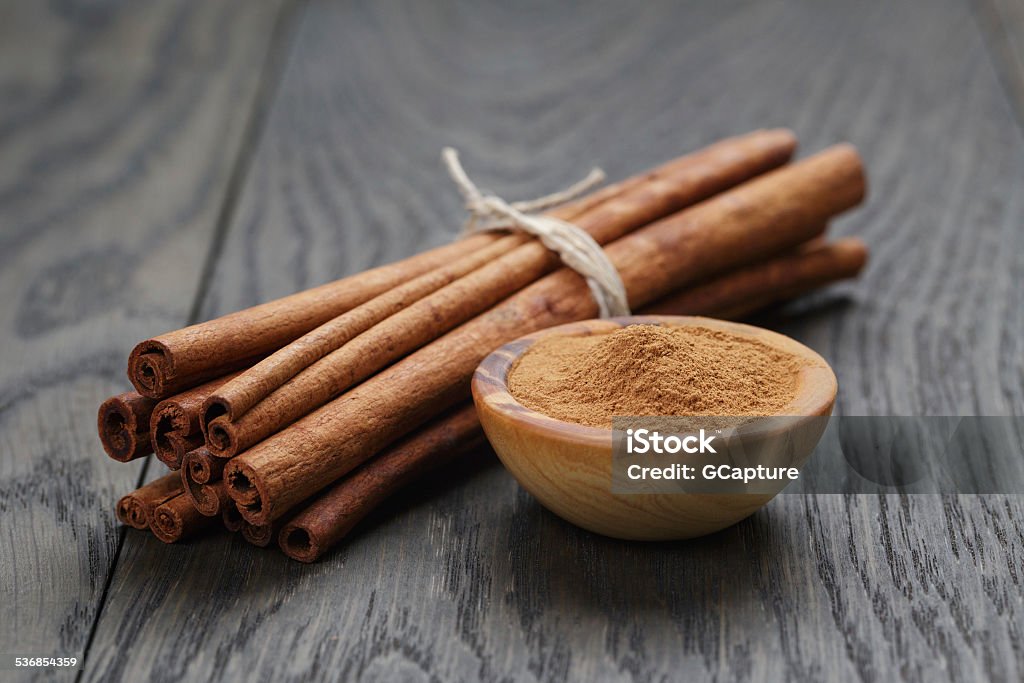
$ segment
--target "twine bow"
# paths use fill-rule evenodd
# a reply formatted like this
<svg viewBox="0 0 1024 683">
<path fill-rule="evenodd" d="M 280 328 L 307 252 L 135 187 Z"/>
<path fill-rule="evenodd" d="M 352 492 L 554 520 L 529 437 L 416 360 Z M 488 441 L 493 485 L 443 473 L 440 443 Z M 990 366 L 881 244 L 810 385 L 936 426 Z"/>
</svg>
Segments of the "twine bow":
<svg viewBox="0 0 1024 683">
<path fill-rule="evenodd" d="M 584 179 L 564 190 L 531 200 L 510 203 L 493 194 L 485 194 L 470 180 L 462 167 L 456 150 L 447 146 L 442 153 L 442 158 L 453 181 L 464 199 L 465 207 L 470 215 L 463 228 L 465 234 L 496 229 L 517 228 L 538 238 L 545 247 L 558 254 L 564 264 L 574 270 L 584 278 L 597 304 L 602 318 L 630 315 L 625 288 L 619 275 L 599 244 L 585 231 L 573 224 L 538 212 L 560 205 L 582 194 L 604 180 L 604 173 L 595 167 Z"/>
</svg>

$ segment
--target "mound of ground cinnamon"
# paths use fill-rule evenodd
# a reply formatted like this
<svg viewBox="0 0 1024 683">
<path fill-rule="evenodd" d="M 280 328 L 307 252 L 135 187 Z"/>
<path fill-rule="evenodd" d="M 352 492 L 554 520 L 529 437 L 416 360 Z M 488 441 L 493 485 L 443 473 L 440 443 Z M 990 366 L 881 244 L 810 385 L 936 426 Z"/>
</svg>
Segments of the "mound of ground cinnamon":
<svg viewBox="0 0 1024 683">
<path fill-rule="evenodd" d="M 793 399 L 796 388 L 797 358 L 748 337 L 697 326 L 679 327 L 634 324 L 608 334 L 579 337 L 548 337 L 535 343 L 511 369 L 507 383 L 514 398 L 527 407 L 560 420 L 601 427 L 611 427 L 613 416 L 736 416 L 777 414 Z"/>
</svg>

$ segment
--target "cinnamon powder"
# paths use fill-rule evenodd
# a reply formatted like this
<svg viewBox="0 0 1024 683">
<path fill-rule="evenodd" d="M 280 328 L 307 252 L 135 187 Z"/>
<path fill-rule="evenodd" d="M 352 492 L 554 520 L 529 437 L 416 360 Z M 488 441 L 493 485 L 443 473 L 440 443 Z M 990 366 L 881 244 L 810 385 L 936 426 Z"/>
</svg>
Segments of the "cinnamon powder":
<svg viewBox="0 0 1024 683">
<path fill-rule="evenodd" d="M 549 337 L 536 342 L 518 361 L 509 374 L 508 383 L 512 395 L 524 406 L 564 421 L 599 427 L 611 427 L 612 416 L 675 415 L 720 416 L 777 414 L 795 397 L 797 358 L 748 337 L 697 326 L 673 327 L 650 325 L 631 325 L 608 334 L 579 337 Z"/>
</svg>

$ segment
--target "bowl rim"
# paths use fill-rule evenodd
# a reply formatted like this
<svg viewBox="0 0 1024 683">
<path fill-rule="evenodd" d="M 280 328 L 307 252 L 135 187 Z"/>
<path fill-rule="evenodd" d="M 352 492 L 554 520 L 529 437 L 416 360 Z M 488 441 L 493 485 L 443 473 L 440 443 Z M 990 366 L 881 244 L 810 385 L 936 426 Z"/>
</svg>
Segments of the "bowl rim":
<svg viewBox="0 0 1024 683">
<path fill-rule="evenodd" d="M 793 418 L 787 429 L 813 419 L 820 419 L 831 415 L 838 386 L 834 371 L 824 358 L 807 346 L 783 334 L 748 324 L 698 316 L 636 315 L 578 321 L 543 329 L 523 336 L 496 349 L 479 364 L 472 377 L 472 396 L 479 410 L 483 405 L 509 420 L 521 423 L 541 432 L 548 438 L 593 446 L 612 447 L 613 429 L 564 421 L 532 409 L 520 403 L 508 389 L 508 374 L 519 358 L 539 340 L 553 336 L 589 336 L 608 333 L 634 324 L 653 324 L 661 326 L 699 326 L 746 336 L 769 337 L 776 348 L 815 362 L 803 365 L 799 373 L 801 389 L 784 410 L 773 416 L 758 417 L 744 425 L 744 433 L 754 435 L 761 431 L 771 431 L 779 428 L 778 424 L 769 424 L 771 418 Z M 831 391 L 813 391 L 807 388 L 818 386 L 823 379 Z"/>
</svg>

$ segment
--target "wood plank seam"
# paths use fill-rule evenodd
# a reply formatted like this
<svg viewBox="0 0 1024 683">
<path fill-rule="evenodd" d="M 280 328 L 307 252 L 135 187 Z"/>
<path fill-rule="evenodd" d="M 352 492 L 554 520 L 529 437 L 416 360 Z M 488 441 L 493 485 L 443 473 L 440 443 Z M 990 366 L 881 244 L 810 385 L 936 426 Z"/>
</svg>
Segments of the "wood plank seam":
<svg viewBox="0 0 1024 683">
<path fill-rule="evenodd" d="M 197 323 L 202 304 L 212 280 L 212 275 L 223 248 L 247 173 L 253 161 L 254 153 L 266 124 L 267 116 L 283 76 L 289 50 L 304 0 L 290 0 L 281 6 L 275 19 L 258 85 L 244 129 L 236 158 L 232 163 L 222 202 L 216 218 L 209 245 L 185 325 Z M 106 575 L 95 614 L 82 654 L 82 665 L 75 677 L 76 683 L 82 679 L 91 648 L 108 599 L 110 587 L 121 557 L 126 535 L 126 526 L 119 529 L 116 549 Z M 135 487 L 141 486 L 146 480 L 149 468 L 155 458 L 151 455 L 146 458 Z"/>
</svg>

